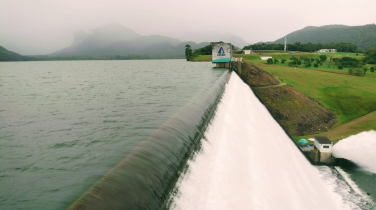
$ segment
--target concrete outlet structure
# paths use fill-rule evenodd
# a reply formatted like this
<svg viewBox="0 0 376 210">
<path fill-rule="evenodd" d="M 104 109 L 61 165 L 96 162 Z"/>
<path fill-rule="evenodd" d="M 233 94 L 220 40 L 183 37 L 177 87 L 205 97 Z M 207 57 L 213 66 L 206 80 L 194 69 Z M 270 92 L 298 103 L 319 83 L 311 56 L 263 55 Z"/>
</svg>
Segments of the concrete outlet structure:
<svg viewBox="0 0 376 210">
<path fill-rule="evenodd" d="M 327 137 L 323 136 L 314 136 L 314 141 L 315 153 L 318 155 L 315 155 L 315 162 L 324 163 L 332 161 L 331 159 L 333 144 Z"/>
</svg>

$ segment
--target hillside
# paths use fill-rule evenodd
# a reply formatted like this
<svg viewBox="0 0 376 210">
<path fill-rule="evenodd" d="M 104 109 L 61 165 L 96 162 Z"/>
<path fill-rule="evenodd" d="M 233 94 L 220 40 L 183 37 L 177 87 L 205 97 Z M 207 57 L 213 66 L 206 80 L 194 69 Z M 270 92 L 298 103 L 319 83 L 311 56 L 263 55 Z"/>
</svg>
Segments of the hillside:
<svg viewBox="0 0 376 210">
<path fill-rule="evenodd" d="M 0 61 L 23 61 L 30 60 L 26 57 L 8 50 L 1 46 L 0 47 Z"/>
<path fill-rule="evenodd" d="M 294 87 L 283 82 L 280 82 L 269 73 L 251 63 L 252 60 L 247 60 L 251 57 L 243 57 L 242 69 L 239 75 L 243 80 L 246 83 L 250 86 L 256 95 L 282 127 L 292 136 L 301 135 L 327 130 L 333 126 L 337 122 L 334 114 L 314 100 L 297 91 Z M 233 67 L 237 69 L 236 63 L 232 63 Z"/>
<path fill-rule="evenodd" d="M 281 51 L 254 51 L 258 54 L 248 55 L 241 55 L 243 59 L 253 64 L 268 73 L 275 78 L 281 81 L 280 85 L 274 85 L 274 86 L 253 88 L 256 94 L 278 121 L 292 137 L 296 140 L 303 138 L 310 138 L 315 135 L 324 135 L 334 142 L 347 137 L 364 131 L 375 130 L 376 126 L 376 75 L 373 70 L 376 68 L 376 64 L 366 64 L 354 68 L 368 69 L 368 71 L 362 71 L 361 75 L 350 74 L 351 67 L 338 68 L 339 63 L 335 64 L 329 59 L 322 62 L 322 65 L 314 66 L 321 55 L 325 55 L 334 59 L 352 58 L 360 60 L 364 57 L 360 54 L 352 53 L 309 53 L 297 52 L 296 56 L 303 59 L 306 57 L 310 58 L 312 66 L 308 66 L 303 62 L 295 67 L 291 64 L 291 55 Z M 267 61 L 261 60 L 259 56 L 271 56 L 279 61 L 272 64 L 267 64 Z M 282 64 L 282 59 L 288 60 Z"/>
<path fill-rule="evenodd" d="M 116 56 L 125 57 L 136 55 L 146 58 L 184 58 L 184 47 L 187 43 L 191 45 L 193 49 L 197 49 L 206 45 L 209 43 L 201 43 L 197 44 L 193 42 L 183 42 L 177 39 L 158 35 L 142 36 L 121 25 L 116 24 L 112 24 L 99 28 L 95 29 L 90 33 L 79 32 L 75 34 L 75 38 L 71 46 L 57 51 L 49 55 L 51 57 L 70 57 L 93 58 L 104 59 Z"/>
<path fill-rule="evenodd" d="M 359 49 L 364 50 L 371 48 L 376 47 L 376 24 L 368 24 L 370 25 L 358 26 L 332 25 L 323 26 L 319 27 L 313 26 L 308 26 L 300 30 L 291 33 L 287 35 L 287 43 L 294 43 L 298 42 L 305 43 L 311 42 L 312 43 L 319 43 L 323 44 L 344 42 L 351 43 L 355 44 Z M 284 43 L 284 36 L 273 43 Z"/>
</svg>

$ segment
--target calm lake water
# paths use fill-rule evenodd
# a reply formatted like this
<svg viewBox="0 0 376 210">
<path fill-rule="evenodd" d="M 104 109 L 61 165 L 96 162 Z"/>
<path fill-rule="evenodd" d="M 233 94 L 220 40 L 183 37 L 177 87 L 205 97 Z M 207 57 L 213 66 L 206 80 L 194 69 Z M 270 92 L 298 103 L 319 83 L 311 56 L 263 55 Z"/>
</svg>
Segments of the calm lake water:
<svg viewBox="0 0 376 210">
<path fill-rule="evenodd" d="M 214 82 L 223 74 L 224 70 L 213 69 L 212 63 L 194 63 L 181 60 L 149 60 L 145 61 L 65 61 L 31 62 L 14 62 L 0 63 L 0 209 L 65 209 L 122 159 L 154 130 L 169 118 L 192 98 Z"/>
</svg>

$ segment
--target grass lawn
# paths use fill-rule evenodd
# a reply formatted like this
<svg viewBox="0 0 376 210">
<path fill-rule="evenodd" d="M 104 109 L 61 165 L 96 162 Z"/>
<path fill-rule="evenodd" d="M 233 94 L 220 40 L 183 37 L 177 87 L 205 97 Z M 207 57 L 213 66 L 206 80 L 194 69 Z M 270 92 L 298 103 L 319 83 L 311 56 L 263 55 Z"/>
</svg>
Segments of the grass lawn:
<svg viewBox="0 0 376 210">
<path fill-rule="evenodd" d="M 293 67 L 288 67 L 287 63 L 268 64 L 260 59 L 257 59 L 257 55 L 242 55 L 244 59 L 249 61 L 268 72 L 273 76 L 291 85 L 300 92 L 317 101 L 325 107 L 333 111 L 339 121 L 332 129 L 325 133 L 319 135 L 325 135 L 330 139 L 335 141 L 363 131 L 376 130 L 376 74 L 369 71 L 363 76 L 357 76 L 349 75 L 347 69 L 343 70 L 335 69 L 334 65 L 329 68 L 327 62 L 317 68 L 312 67 L 308 68 L 302 68 L 302 65 L 296 69 Z M 265 52 L 261 56 L 271 56 L 278 59 L 285 58 L 289 63 L 290 54 Z M 316 53 L 299 53 L 294 56 L 304 55 L 315 58 L 320 55 Z M 324 53 L 329 57 L 329 55 L 336 57 L 347 56 L 347 53 Z M 294 136 L 293 138 L 296 142 L 301 138 L 308 138 L 318 134 L 313 134 L 306 136 Z M 354 53 L 348 53 L 352 57 L 362 58 Z M 367 65 L 368 68 L 376 65 Z"/>
<path fill-rule="evenodd" d="M 198 55 L 198 56 L 192 59 L 192 61 L 212 61 L 212 55 Z"/>
<path fill-rule="evenodd" d="M 314 71 L 306 69 L 296 69 L 288 67 L 284 67 L 269 65 L 262 63 L 258 63 L 258 66 L 268 72 L 272 75 L 281 79 L 296 88 L 300 92 L 317 101 L 327 108 L 333 111 L 338 118 L 338 125 L 345 123 L 353 119 L 369 113 L 376 110 L 376 79 L 368 77 L 360 77 L 343 74 L 334 74 L 323 71 Z"/>
<path fill-rule="evenodd" d="M 358 133 L 363 131 L 367 131 L 376 129 L 376 112 L 372 112 L 372 113 L 366 115 L 339 126 L 332 129 L 327 132 L 315 134 L 314 135 L 298 136 L 294 136 L 293 138 L 296 142 L 300 139 L 303 138 L 307 139 L 312 137 L 315 135 L 323 135 L 327 137 L 335 143 L 342 139 L 347 137 L 351 135 L 354 135 Z"/>
</svg>

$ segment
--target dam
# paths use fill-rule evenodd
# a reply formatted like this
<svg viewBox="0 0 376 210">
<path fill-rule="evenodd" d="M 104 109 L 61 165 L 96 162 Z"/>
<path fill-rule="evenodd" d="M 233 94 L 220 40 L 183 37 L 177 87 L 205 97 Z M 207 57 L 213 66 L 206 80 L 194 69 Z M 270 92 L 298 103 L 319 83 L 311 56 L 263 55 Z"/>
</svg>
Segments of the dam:
<svg viewBox="0 0 376 210">
<path fill-rule="evenodd" d="M 212 123 L 208 128 L 205 134 L 206 138 L 203 142 L 202 150 L 196 154 L 188 163 L 189 168 L 186 174 L 180 178 L 176 188 L 178 192 L 172 199 L 172 209 L 319 209 L 323 207 L 327 209 L 353 209 L 352 204 L 346 204 L 339 195 L 330 190 L 321 179 L 318 170 L 309 163 L 266 109 L 258 100 L 247 85 L 233 72 L 230 80 Z"/>
<path fill-rule="evenodd" d="M 8 75 L 7 80 L 1 80 L 2 108 L 0 116 L 7 121 L 0 121 L 1 154 L 0 163 L 0 209 L 94 209 L 274 209 L 308 209 L 319 206 L 335 209 L 369 209 L 366 202 L 349 187 L 332 168 L 312 166 L 266 110 L 247 85 L 233 72 L 222 69 L 211 68 L 212 64 L 186 62 L 182 60 L 165 60 L 161 61 L 76 61 L 41 63 L 5 63 L 0 69 L 3 75 Z M 310 197 L 321 201 L 315 203 Z"/>
<path fill-rule="evenodd" d="M 161 141 L 159 131 L 136 149 L 136 153 L 132 153 L 101 179 L 94 186 L 72 205 L 69 209 L 185 209 L 316 209 L 324 207 L 328 209 L 363 209 L 367 204 L 358 196 L 342 181 L 340 186 L 331 182 L 323 181 L 329 179 L 339 182 L 332 171 L 328 168 L 319 169 L 311 165 L 298 148 L 255 96 L 249 86 L 244 83 L 235 72 L 226 72 L 214 90 L 206 93 L 217 93 L 220 97 L 213 97 L 205 104 L 214 104 L 206 109 L 204 125 L 198 126 L 197 135 L 192 138 L 185 139 L 180 133 L 177 137 L 172 134 L 162 135 L 165 139 Z M 183 137 L 184 145 L 172 143 Z M 185 118 L 178 118 L 171 120 L 176 124 Z M 157 144 L 163 143 L 161 149 Z M 349 201 L 348 197 L 355 198 Z M 190 141 L 197 142 L 192 145 Z M 172 132 L 161 128 L 167 132 Z"/>
</svg>

